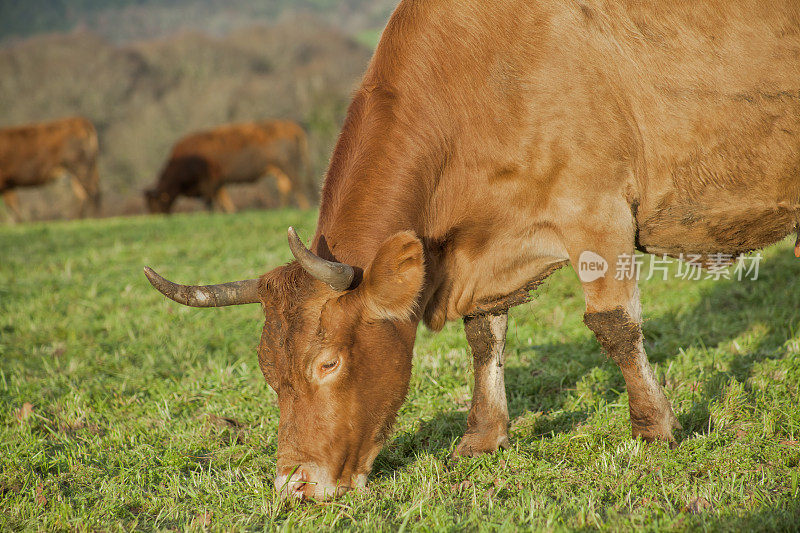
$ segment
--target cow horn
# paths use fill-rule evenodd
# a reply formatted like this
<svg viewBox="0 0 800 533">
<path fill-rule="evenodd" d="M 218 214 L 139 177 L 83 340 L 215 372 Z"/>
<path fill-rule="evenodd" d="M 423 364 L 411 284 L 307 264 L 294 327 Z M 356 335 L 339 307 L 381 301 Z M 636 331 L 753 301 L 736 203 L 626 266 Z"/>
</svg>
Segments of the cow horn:
<svg viewBox="0 0 800 533">
<path fill-rule="evenodd" d="M 199 286 L 191 286 L 176 284 L 162 277 L 149 267 L 145 267 L 144 272 L 153 287 L 167 297 L 183 305 L 195 307 L 217 307 L 246 304 L 260 303 L 258 292 L 259 279 L 253 279 L 213 285 Z"/>
<path fill-rule="evenodd" d="M 353 267 L 343 263 L 329 261 L 319 257 L 309 250 L 302 242 L 293 227 L 289 227 L 288 232 L 288 241 L 292 254 L 305 271 L 315 278 L 331 286 L 334 290 L 341 291 L 347 290 L 351 286 L 354 276 L 354 271 Z"/>
</svg>

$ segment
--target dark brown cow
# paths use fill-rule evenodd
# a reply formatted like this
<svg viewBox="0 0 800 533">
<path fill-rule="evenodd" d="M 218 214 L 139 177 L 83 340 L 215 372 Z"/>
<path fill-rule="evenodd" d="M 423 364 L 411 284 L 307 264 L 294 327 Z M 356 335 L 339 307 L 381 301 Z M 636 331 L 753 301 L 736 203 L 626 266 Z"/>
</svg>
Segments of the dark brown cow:
<svg viewBox="0 0 800 533">
<path fill-rule="evenodd" d="M 100 195 L 97 165 L 98 151 L 98 142 L 96 130 L 90 121 L 84 118 L 76 117 L 50 122 L 10 128 L 0 130 L 0 194 L 17 219 L 21 218 L 15 189 L 23 187 L 34 187 L 44 185 L 66 175 L 70 177 L 73 190 L 80 203 L 78 214 L 82 217 L 87 214 L 87 199 L 94 213 L 99 209 Z"/>
<path fill-rule="evenodd" d="M 636 277 L 614 275 L 616 260 L 639 249 L 659 253 L 738 254 L 773 243 L 797 228 L 800 208 L 800 4 L 795 0 L 672 0 L 652 3 L 629 0 L 460 0 L 429 2 L 406 0 L 399 5 L 387 27 L 349 112 L 327 173 L 316 232 L 308 251 L 290 229 L 290 245 L 296 260 L 259 278 L 232 285 L 197 287 L 175 285 L 147 270 L 154 287 L 186 306 L 216 306 L 261 302 L 265 316 L 258 360 L 280 406 L 276 487 L 290 496 L 323 498 L 363 485 L 407 391 L 418 322 L 438 331 L 447 321 L 462 317 L 474 358 L 475 388 L 466 433 L 455 452 L 466 455 L 493 451 L 507 443 L 507 413 L 502 367 L 508 308 L 525 300 L 528 292 L 555 269 L 591 250 L 613 266 L 608 275 L 582 281 L 586 302 L 585 322 L 621 370 L 627 385 L 633 436 L 674 442 L 673 430 L 680 427 L 644 353 Z"/>
<path fill-rule="evenodd" d="M 176 198 L 181 195 L 204 198 L 209 208 L 215 203 L 228 212 L 235 212 L 235 207 L 224 187 L 230 184 L 254 182 L 269 174 L 275 177 L 282 205 L 287 205 L 291 193 L 300 208 L 309 208 L 309 195 L 314 202 L 316 198 L 314 187 L 310 186 L 306 135 L 300 126 L 290 121 L 271 120 L 253 123 L 231 124 L 192 134 L 185 137 L 176 143 L 155 187 L 144 193 L 150 213 L 169 213 Z"/>
</svg>

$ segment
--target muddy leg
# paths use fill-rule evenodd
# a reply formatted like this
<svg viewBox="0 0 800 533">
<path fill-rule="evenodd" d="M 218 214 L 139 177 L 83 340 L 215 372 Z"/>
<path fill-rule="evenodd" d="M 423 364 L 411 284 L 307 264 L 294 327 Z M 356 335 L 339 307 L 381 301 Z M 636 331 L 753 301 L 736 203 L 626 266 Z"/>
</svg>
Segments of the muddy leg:
<svg viewBox="0 0 800 533">
<path fill-rule="evenodd" d="M 597 203 L 604 208 L 585 210 L 589 216 L 576 220 L 576 225 L 564 231 L 570 240 L 567 245 L 570 260 L 582 283 L 586 304 L 584 322 L 594 333 L 608 355 L 619 366 L 626 383 L 633 436 L 649 441 L 658 440 L 674 443 L 673 430 L 681 427 L 674 414 L 672 408 L 656 378 L 645 353 L 643 343 L 641 309 L 638 287 L 638 270 L 634 257 L 637 226 L 626 198 L 610 193 Z"/>
<path fill-rule="evenodd" d="M 235 205 L 224 187 L 220 187 L 217 191 L 215 195 L 215 200 L 218 205 L 227 213 L 235 213 L 236 211 Z"/>
<path fill-rule="evenodd" d="M 468 418 L 468 428 L 453 455 L 474 456 L 483 453 L 490 453 L 508 447 L 508 427 L 509 419 L 504 381 L 504 349 L 508 318 L 506 313 L 501 315 L 483 315 L 464 318 L 465 332 L 473 355 L 474 365 L 474 386 L 472 402 Z"/>
<path fill-rule="evenodd" d="M 624 377 L 628 394 L 632 433 L 633 437 L 641 437 L 647 441 L 662 440 L 674 444 L 673 429 L 681 429 L 670 404 L 657 380 L 644 351 L 639 294 L 635 279 L 628 280 L 603 279 L 584 284 L 587 306 L 584 322 L 594 333 L 608 355 L 619 367 Z"/>
</svg>

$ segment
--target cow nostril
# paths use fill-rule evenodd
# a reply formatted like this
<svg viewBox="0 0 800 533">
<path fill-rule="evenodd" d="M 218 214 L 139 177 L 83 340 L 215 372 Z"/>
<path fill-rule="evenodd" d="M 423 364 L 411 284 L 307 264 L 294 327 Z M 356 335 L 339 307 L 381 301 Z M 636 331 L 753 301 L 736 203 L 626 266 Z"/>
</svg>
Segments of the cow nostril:
<svg viewBox="0 0 800 533">
<path fill-rule="evenodd" d="M 309 473 L 299 465 L 278 475 L 275 481 L 275 487 L 283 498 L 288 497 L 297 498 L 303 500 L 305 496 L 305 493 L 310 477 Z"/>
<path fill-rule="evenodd" d="M 286 482 L 286 489 L 282 491 L 285 496 L 289 496 L 297 499 L 303 501 L 310 499 L 314 492 L 314 486 L 316 483 L 312 481 L 310 473 L 306 469 L 298 468 L 291 472 L 287 473 Z"/>
<path fill-rule="evenodd" d="M 303 483 L 301 483 L 296 485 L 292 488 L 291 495 L 295 498 L 301 501 L 306 501 L 306 496 L 305 492 L 306 490 L 306 485 Z"/>
</svg>

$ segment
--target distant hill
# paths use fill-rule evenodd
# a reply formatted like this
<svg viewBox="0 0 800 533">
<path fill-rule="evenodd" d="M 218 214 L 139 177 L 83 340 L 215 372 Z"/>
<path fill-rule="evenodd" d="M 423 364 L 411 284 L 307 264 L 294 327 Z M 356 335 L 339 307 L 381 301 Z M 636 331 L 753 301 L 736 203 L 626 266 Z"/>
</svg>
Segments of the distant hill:
<svg viewBox="0 0 800 533">
<path fill-rule="evenodd" d="M 321 178 L 352 92 L 372 52 L 352 38 L 309 15 L 285 16 L 279 24 L 238 29 L 220 38 L 187 31 L 162 39 L 119 45 L 93 33 L 82 32 L 37 36 L 0 49 L 0 127 L 46 120 L 75 114 L 89 117 L 98 127 L 101 147 L 100 170 L 105 214 L 133 213 L 142 210 L 140 191 L 154 181 L 173 143 L 185 133 L 223 123 L 268 118 L 289 118 L 298 121 L 309 131 L 315 177 Z M 63 204 L 70 193 L 57 188 L 50 196 L 27 192 L 30 216 L 47 218 L 65 212 Z"/>
<path fill-rule="evenodd" d="M 22 38 L 42 33 L 65 32 L 77 29 L 88 30 L 116 43 L 167 36 L 177 31 L 194 30 L 218 36 L 254 23 L 273 24 L 285 16 L 303 12 L 310 12 L 350 35 L 371 43 L 383 26 L 398 0 L 0 0 L 0 42 Z"/>
</svg>

